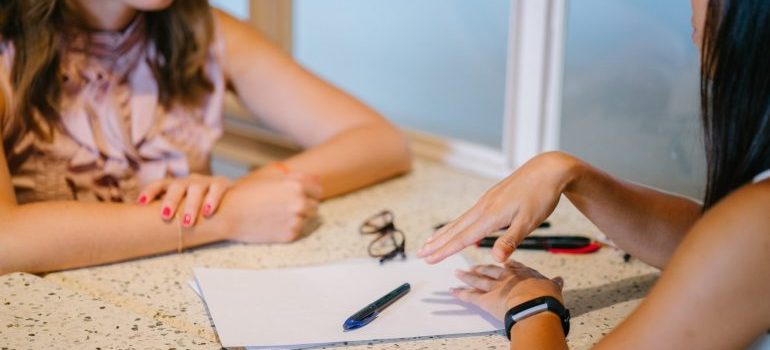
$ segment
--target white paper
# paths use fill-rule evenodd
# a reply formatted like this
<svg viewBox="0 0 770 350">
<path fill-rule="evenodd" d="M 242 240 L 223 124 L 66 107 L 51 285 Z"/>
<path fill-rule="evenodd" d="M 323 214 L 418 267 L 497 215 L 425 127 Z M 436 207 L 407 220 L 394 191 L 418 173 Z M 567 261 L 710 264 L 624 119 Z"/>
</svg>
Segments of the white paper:
<svg viewBox="0 0 770 350">
<path fill-rule="evenodd" d="M 502 324 L 476 307 L 456 300 L 449 293 L 449 288 L 463 285 L 454 277 L 454 270 L 468 268 L 467 264 L 462 257 L 454 256 L 437 265 L 428 265 L 419 260 L 391 261 L 381 266 L 374 260 L 358 259 L 326 266 L 261 270 L 198 268 L 194 270 L 196 279 L 213 320 L 223 347 L 249 346 L 254 347 L 292 347 L 315 346 L 333 343 L 367 341 L 433 336 L 440 336 L 494 332 L 502 328 Z M 342 324 L 350 315 L 406 282 L 411 283 L 411 291 L 382 312 L 379 317 L 366 326 L 352 331 L 343 332 Z"/>
</svg>

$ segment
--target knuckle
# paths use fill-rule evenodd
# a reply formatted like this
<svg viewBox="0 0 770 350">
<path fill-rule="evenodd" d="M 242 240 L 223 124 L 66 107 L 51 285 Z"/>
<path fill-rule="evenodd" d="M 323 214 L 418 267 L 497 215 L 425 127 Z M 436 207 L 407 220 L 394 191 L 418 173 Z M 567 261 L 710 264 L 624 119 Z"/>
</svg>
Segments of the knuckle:
<svg viewBox="0 0 770 350">
<path fill-rule="evenodd" d="M 510 235 L 504 235 L 497 240 L 502 246 L 506 248 L 515 249 L 517 244 L 516 239 Z"/>
<path fill-rule="evenodd" d="M 204 186 L 200 184 L 194 183 L 187 186 L 187 192 L 190 194 L 199 194 L 203 192 L 204 188 Z"/>
</svg>

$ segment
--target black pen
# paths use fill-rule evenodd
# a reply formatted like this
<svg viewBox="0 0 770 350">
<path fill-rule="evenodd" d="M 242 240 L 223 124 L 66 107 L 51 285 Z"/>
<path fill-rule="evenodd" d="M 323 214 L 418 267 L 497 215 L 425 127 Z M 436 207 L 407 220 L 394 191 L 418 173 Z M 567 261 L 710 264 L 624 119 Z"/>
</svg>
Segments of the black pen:
<svg viewBox="0 0 770 350">
<path fill-rule="evenodd" d="M 410 283 L 404 283 L 404 284 L 395 289 L 379 299 L 368 305 L 348 318 L 343 325 L 343 330 L 348 331 L 362 327 L 366 325 L 376 318 L 382 310 L 383 310 L 410 291 Z"/>
<path fill-rule="evenodd" d="M 545 250 L 552 253 L 564 253 L 581 254 L 594 252 L 600 248 L 602 244 L 592 241 L 589 237 L 575 236 L 528 236 L 516 247 L 519 249 Z M 489 248 L 493 247 L 495 242 L 500 237 L 496 236 L 490 236 L 484 238 L 477 242 L 477 246 L 482 247 Z"/>
</svg>

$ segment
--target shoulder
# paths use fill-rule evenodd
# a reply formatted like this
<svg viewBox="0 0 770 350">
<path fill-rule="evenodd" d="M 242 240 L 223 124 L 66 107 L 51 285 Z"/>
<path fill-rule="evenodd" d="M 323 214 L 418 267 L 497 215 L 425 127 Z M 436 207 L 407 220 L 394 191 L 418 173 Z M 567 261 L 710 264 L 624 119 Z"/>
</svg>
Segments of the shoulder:
<svg viewBox="0 0 770 350">
<path fill-rule="evenodd" d="M 257 31 L 252 29 L 249 25 L 218 9 L 212 8 L 213 15 L 216 26 L 219 33 L 225 40 L 225 42 L 231 42 L 241 40 L 246 35 L 253 35 L 257 33 Z"/>
<path fill-rule="evenodd" d="M 620 343 L 628 345 L 630 339 L 649 348 L 743 348 L 770 327 L 770 264 L 770 180 L 746 185 L 732 193 L 706 212 L 694 225 L 678 247 L 657 283 L 634 314 L 606 339 L 607 348 L 617 348 Z"/>
<path fill-rule="evenodd" d="M 701 219 L 696 222 L 686 240 L 696 240 L 691 248 L 709 256 L 721 257 L 725 262 L 730 261 L 731 264 L 738 264 L 757 273 L 763 273 L 768 277 L 767 282 L 768 292 L 770 292 L 770 179 L 761 182 L 745 185 L 727 196 L 705 212 Z"/>
<path fill-rule="evenodd" d="M 770 179 L 743 186 L 727 196 L 706 212 L 701 220 L 703 226 L 714 226 L 734 232 L 734 238 L 750 238 L 770 241 Z"/>
<path fill-rule="evenodd" d="M 269 49 L 272 45 L 261 32 L 249 24 L 237 19 L 230 15 L 220 10 L 214 8 L 212 9 L 215 25 L 219 35 L 224 42 L 225 48 L 228 52 L 232 52 L 247 51 L 257 49 Z"/>
<path fill-rule="evenodd" d="M 253 71 L 260 67 L 269 67 L 273 69 L 278 65 L 284 65 L 290 61 L 290 57 L 285 54 L 258 30 L 249 24 L 239 20 L 217 9 L 213 9 L 214 22 L 218 32 L 219 39 L 222 43 L 223 61 L 224 69 L 228 78 L 236 79 L 248 71 Z"/>
</svg>

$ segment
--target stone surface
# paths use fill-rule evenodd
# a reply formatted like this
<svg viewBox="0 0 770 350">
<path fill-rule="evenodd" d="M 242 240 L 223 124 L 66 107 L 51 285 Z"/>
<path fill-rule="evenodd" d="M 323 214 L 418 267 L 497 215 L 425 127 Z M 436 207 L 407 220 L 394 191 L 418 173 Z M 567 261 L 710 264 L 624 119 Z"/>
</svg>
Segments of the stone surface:
<svg viewBox="0 0 770 350">
<path fill-rule="evenodd" d="M 188 286 L 193 267 L 270 268 L 322 264 L 365 255 L 370 238 L 359 234 L 358 227 L 365 218 L 386 208 L 394 212 L 396 227 L 406 233 L 408 255 L 413 258 L 413 252 L 431 233 L 435 224 L 450 220 L 470 207 L 495 181 L 462 173 L 442 165 L 420 160 L 411 174 L 371 188 L 325 202 L 321 207 L 322 226 L 308 237 L 291 244 L 255 245 L 221 243 L 186 251 L 181 254 L 169 254 L 109 265 L 48 274 L 44 278 L 23 274 L 12 274 L 0 277 L 0 343 L 11 348 L 65 347 L 116 348 L 201 348 L 218 347 L 215 330 L 202 302 Z M 630 313 L 656 280 L 657 270 L 634 260 L 625 264 L 621 252 L 605 247 L 595 254 L 570 256 L 528 251 L 515 252 L 514 258 L 539 270 L 547 276 L 563 276 L 565 280 L 565 298 L 574 315 L 569 340 L 571 348 L 579 349 L 589 348 Z M 494 334 L 482 336 L 407 340 L 348 345 L 347 349 L 508 349 L 505 336 Z M 599 235 L 598 230 L 586 220 L 566 200 L 562 200 L 550 220 L 553 226 L 542 233 Z M 463 252 L 474 263 L 492 263 L 488 250 L 472 247 Z M 135 323 L 140 331 L 131 330 Z"/>
</svg>

